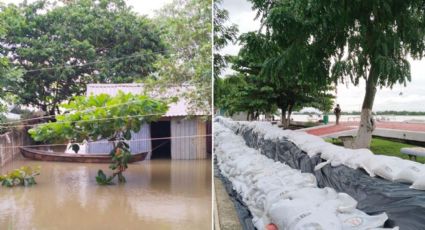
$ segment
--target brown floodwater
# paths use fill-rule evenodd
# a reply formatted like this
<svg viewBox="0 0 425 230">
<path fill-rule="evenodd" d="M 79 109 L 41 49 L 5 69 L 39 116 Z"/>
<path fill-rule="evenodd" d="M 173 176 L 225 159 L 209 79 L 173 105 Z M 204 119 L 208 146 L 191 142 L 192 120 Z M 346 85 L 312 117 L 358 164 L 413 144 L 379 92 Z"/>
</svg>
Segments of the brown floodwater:
<svg viewBox="0 0 425 230">
<path fill-rule="evenodd" d="M 11 169 L 24 165 L 34 166 L 41 165 L 41 174 L 36 178 L 37 184 L 32 187 L 0 188 L 0 229 L 32 229 L 36 230 L 65 229 L 177 229 L 211 229 L 211 160 L 194 160 L 190 161 L 178 160 L 155 160 L 130 164 L 128 169 L 124 174 L 127 180 L 126 184 L 107 186 L 100 186 L 96 184 L 95 178 L 98 169 L 102 169 L 109 175 L 108 164 L 90 164 L 47 162 L 24 160 L 18 160 L 11 163 L 1 170 L 2 175 Z"/>
</svg>

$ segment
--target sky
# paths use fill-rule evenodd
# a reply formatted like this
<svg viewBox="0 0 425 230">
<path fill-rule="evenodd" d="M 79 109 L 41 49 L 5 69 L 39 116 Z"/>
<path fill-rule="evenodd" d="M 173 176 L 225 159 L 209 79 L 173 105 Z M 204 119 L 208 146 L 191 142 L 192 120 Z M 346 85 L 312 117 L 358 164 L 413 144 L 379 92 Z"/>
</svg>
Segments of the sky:
<svg viewBox="0 0 425 230">
<path fill-rule="evenodd" d="M 172 0 L 154 0 L 156 1 L 148 0 L 126 0 L 127 4 L 133 7 L 134 11 L 142 15 L 147 15 L 148 17 L 152 17 L 155 15 L 155 11 L 160 9 L 164 5 L 172 2 Z M 24 1 L 22 0 L 0 0 L 0 2 L 9 3 L 13 3 L 18 4 Z M 30 0 L 27 2 L 33 2 L 36 0 Z"/>
<path fill-rule="evenodd" d="M 394 110 L 425 111 L 425 60 L 412 61 L 410 58 L 412 81 L 407 83 L 406 87 L 399 85 L 395 85 L 392 90 L 388 88 L 378 89 L 374 104 L 374 111 Z M 252 31 L 257 31 L 260 26 L 259 20 L 254 20 L 256 13 L 251 8 L 251 3 L 246 0 L 223 0 L 221 7 L 229 11 L 229 23 L 233 23 L 238 26 L 240 34 Z M 363 81 L 359 86 L 353 86 L 352 84 L 344 85 L 342 84 L 338 85 L 336 92 L 336 103 L 340 104 L 343 111 L 360 111 L 365 92 L 365 85 Z M 224 54 L 236 55 L 240 47 L 236 44 L 230 44 L 221 51 Z"/>
</svg>

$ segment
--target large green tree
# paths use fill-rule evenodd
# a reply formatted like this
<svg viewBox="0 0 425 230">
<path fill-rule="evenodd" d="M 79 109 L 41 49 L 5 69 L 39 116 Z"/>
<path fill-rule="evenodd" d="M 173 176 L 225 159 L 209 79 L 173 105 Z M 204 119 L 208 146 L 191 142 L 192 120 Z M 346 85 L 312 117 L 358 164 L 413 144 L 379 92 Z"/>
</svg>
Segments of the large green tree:
<svg viewBox="0 0 425 230">
<path fill-rule="evenodd" d="M 336 82 L 350 80 L 354 85 L 358 85 L 363 79 L 366 83 L 366 89 L 362 107 L 361 120 L 355 142 L 357 148 L 369 147 L 374 126 L 372 111 L 377 88 L 382 87 L 391 87 L 396 83 L 405 84 L 411 79 L 410 66 L 406 58 L 409 54 L 412 58 L 423 58 L 425 47 L 425 6 L 423 1 L 419 0 L 391 1 L 353 1 L 343 0 L 339 1 L 329 0 L 325 1 L 295 0 L 270 1 L 266 0 L 252 0 L 254 7 L 262 18 L 264 24 L 282 43 L 285 48 L 295 47 L 299 44 L 303 44 L 310 49 L 319 51 L 316 55 L 321 59 L 329 61 L 333 60 L 332 66 L 325 67 L 332 74 L 328 77 Z M 305 56 L 302 61 L 309 60 Z"/>
<path fill-rule="evenodd" d="M 6 122 L 6 116 L 3 114 L 8 111 L 6 105 L 7 100 L 10 95 L 5 90 L 4 86 L 9 85 L 15 85 L 21 81 L 21 71 L 17 68 L 12 66 L 7 57 L 1 54 L 0 55 L 0 123 Z M 0 17 L 0 39 L 4 38 L 7 33 L 6 24 L 4 18 Z M 4 128 L 0 128 L 0 134 L 8 130 Z M 4 6 L 0 1 L 0 7 Z"/>
<path fill-rule="evenodd" d="M 258 118 L 260 114 L 267 114 L 275 112 L 276 108 L 277 108 L 276 101 L 277 94 L 273 84 L 261 74 L 263 64 L 265 60 L 269 55 L 267 51 L 269 47 L 265 47 L 269 44 L 264 42 L 262 34 L 250 33 L 244 34 L 238 39 L 242 47 L 237 55 L 231 59 L 232 65 L 232 69 L 239 74 L 227 78 L 241 78 L 239 86 L 237 88 L 230 91 L 222 90 L 221 94 L 226 97 L 222 99 L 233 112 L 247 112 L 248 119 L 253 120 Z M 228 80 L 224 82 L 228 84 L 234 82 L 236 80 Z"/>
<path fill-rule="evenodd" d="M 249 95 L 253 96 L 252 100 L 267 100 L 269 105 L 273 105 L 281 110 L 281 120 L 284 127 L 289 128 L 292 112 L 318 101 L 328 100 L 332 97 L 328 92 L 331 88 L 328 82 L 324 76 L 327 74 L 324 67 L 327 63 L 319 63 L 317 58 L 310 54 L 311 50 L 302 45 L 293 48 L 285 49 L 281 46 L 279 39 L 268 33 L 267 34 L 250 32 L 243 35 L 239 39 L 241 43 L 242 47 L 238 55 L 233 62 L 233 68 L 247 77 L 252 85 Z M 295 56 L 302 58 L 308 57 L 308 61 L 300 61 L 294 60 Z M 270 111 L 270 107 L 262 107 Z"/>
<path fill-rule="evenodd" d="M 190 90 L 184 91 L 181 96 L 186 97 L 190 103 L 190 107 L 191 112 L 202 111 L 210 114 L 212 101 L 211 96 L 212 78 L 211 80 L 212 70 L 211 53 L 212 45 L 211 34 L 212 30 L 211 11 L 212 0 L 175 0 L 162 8 L 157 14 L 155 20 L 163 33 L 161 37 L 167 45 L 169 52 L 161 57 L 156 64 L 158 71 L 154 76 L 155 80 L 155 85 L 161 85 L 166 88 L 176 85 L 190 85 Z"/>
<path fill-rule="evenodd" d="M 218 0 L 214 2 L 214 10 L 213 14 L 214 30 L 214 34 L 213 38 L 214 44 L 214 53 L 213 57 L 214 67 L 214 108 L 224 108 L 226 100 L 226 96 L 229 93 L 228 84 L 231 84 L 231 81 L 222 79 L 220 78 L 223 70 L 227 67 L 227 64 L 232 57 L 229 55 L 224 55 L 219 52 L 230 43 L 235 43 L 237 40 L 238 27 L 235 24 L 227 25 L 227 22 L 229 18 L 229 14 L 227 10 L 221 8 L 222 0 Z"/>
<path fill-rule="evenodd" d="M 23 69 L 22 83 L 2 85 L 4 90 L 16 94 L 22 104 L 37 107 L 49 114 L 59 113 L 58 107 L 60 103 L 84 92 L 86 83 L 111 83 L 132 82 L 136 79 L 140 79 L 155 71 L 153 64 L 157 58 L 158 54 L 163 53 L 165 49 L 161 41 L 159 32 L 150 20 L 135 13 L 125 4 L 124 0 L 86 0 L 66 1 L 64 3 L 39 0 L 30 4 L 26 2 L 18 6 L 11 4 L 0 8 L 0 17 L 6 26 L 5 35 L 0 38 L 0 55 L 6 56 L 10 59 L 10 63 Z"/>
<path fill-rule="evenodd" d="M 219 77 L 223 69 L 227 67 L 227 63 L 231 57 L 228 55 L 224 55 L 219 52 L 230 43 L 235 43 L 237 40 L 238 27 L 234 24 L 226 25 L 229 18 L 229 14 L 228 11 L 220 7 L 222 0 L 218 0 L 214 2 L 214 52 L 214 76 L 215 78 Z"/>
<path fill-rule="evenodd" d="M 228 76 L 224 78 L 218 78 L 215 84 L 219 82 L 221 90 L 215 103 L 219 108 L 224 110 L 226 114 L 231 116 L 239 112 L 246 112 L 247 120 L 257 120 L 261 114 L 273 114 L 277 109 L 276 105 L 272 101 L 274 94 L 273 88 L 265 84 L 262 84 L 261 79 L 254 76 L 247 76 L 238 72 L 237 74 Z"/>
</svg>

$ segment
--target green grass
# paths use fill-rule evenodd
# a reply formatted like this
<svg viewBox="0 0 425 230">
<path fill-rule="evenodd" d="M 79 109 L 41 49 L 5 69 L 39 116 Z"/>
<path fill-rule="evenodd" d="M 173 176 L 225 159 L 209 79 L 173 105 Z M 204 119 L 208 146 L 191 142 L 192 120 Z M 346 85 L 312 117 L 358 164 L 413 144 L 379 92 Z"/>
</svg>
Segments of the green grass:
<svg viewBox="0 0 425 230">
<path fill-rule="evenodd" d="M 408 155 L 402 154 L 400 153 L 400 149 L 406 147 L 416 147 L 416 146 L 399 142 L 390 140 L 387 140 L 379 138 L 373 138 L 371 143 L 371 147 L 370 150 L 374 153 L 378 155 L 382 155 L 393 156 L 409 160 Z M 342 146 L 342 142 L 338 139 L 325 139 L 325 141 L 338 145 Z M 425 163 L 425 157 L 417 157 L 417 161 L 423 163 Z"/>
</svg>

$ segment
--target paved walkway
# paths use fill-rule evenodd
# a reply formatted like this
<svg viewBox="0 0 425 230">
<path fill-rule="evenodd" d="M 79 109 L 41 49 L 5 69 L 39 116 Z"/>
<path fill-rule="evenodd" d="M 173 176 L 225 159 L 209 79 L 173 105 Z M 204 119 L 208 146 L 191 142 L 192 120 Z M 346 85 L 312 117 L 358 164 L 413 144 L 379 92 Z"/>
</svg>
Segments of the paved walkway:
<svg viewBox="0 0 425 230">
<path fill-rule="evenodd" d="M 343 122 L 338 125 L 333 124 L 315 127 L 305 130 L 307 133 L 318 136 L 325 136 L 330 135 L 336 133 L 352 130 L 357 130 L 359 122 Z M 376 122 L 376 129 L 389 129 L 401 131 L 424 132 L 425 132 L 425 123 L 415 123 L 395 122 Z"/>
<path fill-rule="evenodd" d="M 340 125 L 334 125 L 330 126 L 326 125 L 328 126 L 319 126 L 316 128 L 311 128 L 305 131 L 308 133 L 313 135 L 320 136 L 327 135 L 344 131 L 352 130 L 353 128 L 348 126 Z"/>
<path fill-rule="evenodd" d="M 215 190 L 214 197 L 214 230 L 242 230 L 242 228 L 234 205 L 226 191 L 220 179 L 214 177 L 214 186 Z"/>
</svg>

